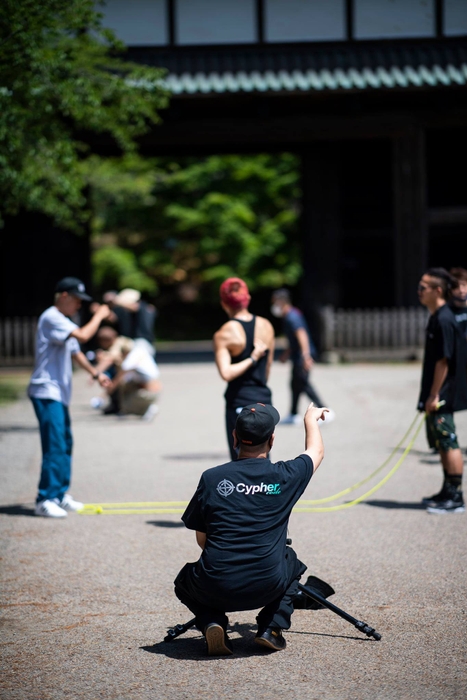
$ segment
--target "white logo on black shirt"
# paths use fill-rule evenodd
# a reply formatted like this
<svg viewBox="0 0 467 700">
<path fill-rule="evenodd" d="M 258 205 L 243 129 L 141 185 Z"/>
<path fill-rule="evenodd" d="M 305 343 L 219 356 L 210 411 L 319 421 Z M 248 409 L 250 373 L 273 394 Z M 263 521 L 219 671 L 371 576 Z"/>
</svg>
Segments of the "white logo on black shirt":
<svg viewBox="0 0 467 700">
<path fill-rule="evenodd" d="M 233 483 L 228 480 L 224 479 L 218 484 L 217 489 L 218 493 L 223 496 L 226 497 L 232 494 L 235 489 Z"/>
<path fill-rule="evenodd" d="M 262 482 L 259 484 L 251 484 L 239 483 L 235 486 L 233 483 L 226 479 L 225 479 L 218 483 L 217 489 L 218 493 L 223 496 L 226 497 L 232 494 L 234 490 L 239 493 L 247 495 L 247 496 L 259 493 L 276 496 L 281 494 L 280 483 L 272 484 L 266 484 Z"/>
</svg>

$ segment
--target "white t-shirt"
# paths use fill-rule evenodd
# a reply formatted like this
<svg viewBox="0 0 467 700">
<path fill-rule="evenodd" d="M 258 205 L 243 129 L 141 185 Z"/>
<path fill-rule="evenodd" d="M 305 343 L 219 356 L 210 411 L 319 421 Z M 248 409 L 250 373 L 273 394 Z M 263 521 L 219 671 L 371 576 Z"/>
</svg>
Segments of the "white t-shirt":
<svg viewBox="0 0 467 700">
<path fill-rule="evenodd" d="M 39 318 L 36 336 L 35 366 L 28 389 L 28 396 L 36 398 L 56 400 L 68 406 L 71 398 L 72 366 L 71 355 L 80 352 L 80 347 L 76 338 L 69 338 L 70 334 L 79 327 L 60 312 L 56 306 L 50 306 Z"/>
<path fill-rule="evenodd" d="M 160 374 L 158 366 L 148 350 L 149 343 L 143 339 L 136 339 L 132 349 L 122 363 L 121 368 L 125 371 L 133 371 L 139 374 L 143 382 L 158 378 Z"/>
</svg>

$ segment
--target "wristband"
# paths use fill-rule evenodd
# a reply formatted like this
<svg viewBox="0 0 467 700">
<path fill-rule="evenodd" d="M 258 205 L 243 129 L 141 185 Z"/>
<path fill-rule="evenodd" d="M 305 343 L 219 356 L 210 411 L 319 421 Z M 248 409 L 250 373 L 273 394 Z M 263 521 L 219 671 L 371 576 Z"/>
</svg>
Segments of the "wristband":
<svg viewBox="0 0 467 700">
<path fill-rule="evenodd" d="M 93 378 L 94 380 L 98 380 L 98 379 L 100 375 L 100 372 L 96 373 L 94 376 L 93 374 Z"/>
<path fill-rule="evenodd" d="M 249 359 L 251 359 L 253 364 L 252 367 L 253 365 L 253 367 L 257 365 L 257 360 L 256 360 L 251 356 L 249 356 Z"/>
</svg>

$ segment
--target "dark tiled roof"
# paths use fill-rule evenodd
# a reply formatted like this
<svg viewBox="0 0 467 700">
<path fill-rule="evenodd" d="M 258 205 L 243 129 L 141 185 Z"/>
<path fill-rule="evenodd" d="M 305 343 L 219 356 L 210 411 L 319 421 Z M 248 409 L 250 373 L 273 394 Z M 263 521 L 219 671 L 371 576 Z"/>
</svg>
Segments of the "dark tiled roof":
<svg viewBox="0 0 467 700">
<path fill-rule="evenodd" d="M 168 72 L 165 83 L 174 94 L 196 94 L 254 92 L 274 92 L 340 90 L 357 90 L 452 85 L 465 86 L 467 82 L 467 40 L 433 40 L 429 41 L 369 42 L 356 42 L 335 44 L 277 45 L 263 45 L 216 47 L 182 47 L 158 49 L 130 48 L 130 57 L 139 62 L 167 68 Z"/>
</svg>

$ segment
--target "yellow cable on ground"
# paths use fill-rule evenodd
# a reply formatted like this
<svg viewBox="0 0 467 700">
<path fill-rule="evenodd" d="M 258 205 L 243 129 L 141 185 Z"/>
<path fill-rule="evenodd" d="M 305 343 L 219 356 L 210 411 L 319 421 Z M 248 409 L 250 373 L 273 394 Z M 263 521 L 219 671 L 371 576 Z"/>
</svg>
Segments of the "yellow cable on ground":
<svg viewBox="0 0 467 700">
<path fill-rule="evenodd" d="M 416 429 L 414 434 L 400 458 L 386 476 L 371 489 L 359 497 L 349 502 L 335 506 L 303 508 L 300 504 L 306 505 L 327 502 L 338 498 L 354 490 L 368 481 L 384 468 L 392 458 L 411 432 L 420 414 L 417 414 L 403 437 L 387 459 L 375 470 L 368 476 L 351 486 L 334 495 L 322 499 L 308 500 L 302 500 L 293 508 L 294 512 L 328 512 L 340 510 L 354 506 L 361 502 L 374 493 L 386 483 L 400 467 L 411 449 L 425 421 L 427 413 L 425 413 Z M 172 514 L 183 513 L 188 501 L 167 501 L 165 502 L 138 502 L 104 503 L 85 504 L 78 514 L 84 515 L 98 515 L 153 514 Z M 172 508 L 166 506 L 173 506 Z"/>
<path fill-rule="evenodd" d="M 405 441 L 411 433 L 414 426 L 420 415 L 421 414 L 417 413 L 410 426 L 402 438 L 384 462 L 375 470 L 365 478 L 351 486 L 333 495 L 324 498 L 311 500 L 306 500 L 300 501 L 304 504 L 310 505 L 332 501 L 345 495 L 356 489 L 369 481 L 389 463 Z"/>
<path fill-rule="evenodd" d="M 84 504 L 83 510 L 94 509 L 98 507 L 113 508 L 122 508 L 145 507 L 153 507 L 180 506 L 184 506 L 189 505 L 187 501 L 166 501 L 162 502 L 130 502 L 108 503 L 96 503 Z"/>
<path fill-rule="evenodd" d="M 342 504 L 334 506 L 307 508 L 296 507 L 292 510 L 296 512 L 327 512 L 340 510 L 354 506 L 363 501 L 374 493 L 386 483 L 400 467 L 411 449 L 426 419 L 426 414 L 424 414 L 411 440 L 408 444 L 400 458 L 389 472 L 381 481 L 368 491 L 352 501 Z"/>
<path fill-rule="evenodd" d="M 103 507 L 107 504 L 103 504 L 100 506 L 96 506 L 92 509 L 83 509 L 77 512 L 81 515 L 116 515 L 139 514 L 171 514 L 182 513 L 185 511 L 185 507 L 175 509 L 175 508 L 145 509 L 134 508 L 122 509 L 118 508 L 110 509 Z"/>
</svg>

